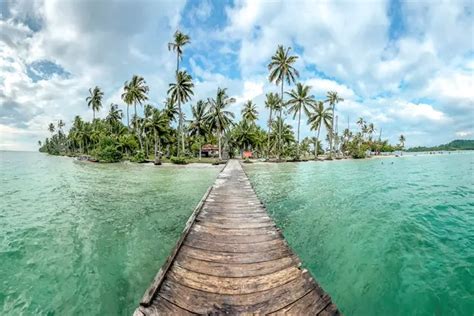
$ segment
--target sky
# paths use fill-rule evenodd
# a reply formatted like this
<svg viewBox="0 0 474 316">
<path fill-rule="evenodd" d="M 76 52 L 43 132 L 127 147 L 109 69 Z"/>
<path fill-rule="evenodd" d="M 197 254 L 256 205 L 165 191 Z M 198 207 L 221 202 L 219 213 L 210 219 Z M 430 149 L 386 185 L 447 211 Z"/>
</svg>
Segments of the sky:
<svg viewBox="0 0 474 316">
<path fill-rule="evenodd" d="M 47 125 L 62 119 L 70 128 L 73 117 L 78 114 L 87 119 L 92 119 L 92 111 L 87 108 L 88 89 L 97 85 L 104 91 L 103 109 L 97 115 L 104 118 L 110 103 L 119 104 L 124 111 L 126 107 L 120 97 L 124 83 L 135 74 L 143 76 L 150 88 L 150 104 L 162 108 L 169 83 L 173 81 L 176 57 L 166 46 L 177 28 L 191 37 L 191 43 L 185 47 L 182 65 L 192 76 L 195 84 L 195 97 L 183 107 L 189 118 L 191 104 L 215 95 L 217 87 L 228 88 L 228 93 L 238 101 L 230 108 L 239 119 L 242 105 L 247 99 L 255 102 L 259 112 L 259 124 L 264 126 L 269 116 L 264 104 L 265 93 L 279 91 L 277 86 L 269 82 L 267 66 L 278 45 L 290 46 L 298 59 L 295 66 L 301 74 L 298 81 L 311 86 L 312 95 L 323 101 L 328 90 L 336 91 L 345 99 L 336 108 L 340 129 L 348 127 L 355 131 L 358 117 L 374 123 L 382 137 L 396 143 L 400 134 L 406 135 L 406 147 L 446 143 L 454 139 L 474 139 L 474 5 L 472 1 L 374 1 L 305 1 L 249 0 L 217 1 L 86 0 L 0 0 L 0 150 L 38 150 L 37 141 L 48 137 Z M 302 137 L 315 135 L 306 124 L 302 124 Z M 296 128 L 296 121 L 289 115 L 286 120 Z"/>
</svg>

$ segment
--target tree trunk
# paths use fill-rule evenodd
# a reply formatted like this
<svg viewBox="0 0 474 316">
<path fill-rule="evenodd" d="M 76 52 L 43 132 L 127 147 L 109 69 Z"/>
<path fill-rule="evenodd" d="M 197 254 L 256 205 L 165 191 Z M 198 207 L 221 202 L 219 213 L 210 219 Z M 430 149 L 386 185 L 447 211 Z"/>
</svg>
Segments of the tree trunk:
<svg viewBox="0 0 474 316">
<path fill-rule="evenodd" d="M 178 99 L 179 119 L 178 126 L 177 144 L 177 155 L 179 158 L 180 154 L 180 143 L 182 123 L 182 119 L 181 104 L 179 97 Z M 183 144 L 183 152 L 184 150 L 184 142 Z"/>
<path fill-rule="evenodd" d="M 198 135 L 199 151 L 199 161 L 201 161 L 202 155 L 202 146 L 201 141 L 200 134 L 198 131 Z"/>
<path fill-rule="evenodd" d="M 299 113 L 298 125 L 297 136 L 297 159 L 299 159 L 300 145 L 299 141 L 300 137 L 300 126 L 301 114 L 301 110 L 300 108 Z"/>
<path fill-rule="evenodd" d="M 281 102 L 280 106 L 279 115 L 280 120 L 282 120 L 283 99 L 284 93 L 284 80 L 282 80 L 281 83 L 281 98 L 280 102 Z M 279 126 L 278 137 L 278 160 L 282 159 L 281 158 L 281 126 Z"/>
<path fill-rule="evenodd" d="M 161 164 L 160 159 L 158 155 L 158 139 L 156 131 L 156 128 L 154 128 L 154 164 L 157 165 Z"/>
<path fill-rule="evenodd" d="M 221 132 L 219 128 L 218 133 L 218 144 L 219 156 L 219 160 L 222 160 L 221 145 Z"/>
<path fill-rule="evenodd" d="M 267 148 L 267 159 L 269 159 L 270 155 L 270 135 L 271 131 L 272 115 L 272 109 L 270 105 L 269 123 L 268 127 Z"/>
<path fill-rule="evenodd" d="M 319 137 L 320 133 L 321 125 L 319 125 L 316 139 L 315 150 L 315 160 L 317 160 L 319 149 Z"/>
<path fill-rule="evenodd" d="M 127 124 L 128 128 L 130 128 L 129 119 L 129 106 L 127 103 Z"/>
<path fill-rule="evenodd" d="M 95 119 L 95 111 L 93 107 L 93 122 Z"/>
<path fill-rule="evenodd" d="M 332 123 L 330 137 L 330 150 L 329 157 L 332 158 L 333 147 L 334 139 L 334 131 L 335 125 L 334 127 L 335 111 L 335 104 L 333 104 L 332 107 Z"/>
</svg>

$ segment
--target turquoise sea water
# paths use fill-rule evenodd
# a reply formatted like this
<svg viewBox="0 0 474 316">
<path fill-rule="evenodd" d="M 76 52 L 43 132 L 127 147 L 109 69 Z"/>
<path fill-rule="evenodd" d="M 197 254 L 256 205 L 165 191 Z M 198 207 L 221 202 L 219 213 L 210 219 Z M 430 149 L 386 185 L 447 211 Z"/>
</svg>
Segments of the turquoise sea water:
<svg viewBox="0 0 474 316">
<path fill-rule="evenodd" d="M 174 245 L 194 207 L 214 180 L 220 168 L 212 167 L 189 167 L 113 164 L 109 165 L 75 162 L 70 158 L 48 156 L 40 153 L 0 152 L 0 315 L 130 315 L 154 276 Z"/>
<path fill-rule="evenodd" d="M 439 155 L 423 155 L 353 161 L 313 162 L 294 164 L 253 164 L 244 166 L 258 195 L 266 204 L 272 216 L 283 230 L 286 237 L 303 262 L 346 315 L 474 315 L 474 153 L 454 153 Z"/>
</svg>

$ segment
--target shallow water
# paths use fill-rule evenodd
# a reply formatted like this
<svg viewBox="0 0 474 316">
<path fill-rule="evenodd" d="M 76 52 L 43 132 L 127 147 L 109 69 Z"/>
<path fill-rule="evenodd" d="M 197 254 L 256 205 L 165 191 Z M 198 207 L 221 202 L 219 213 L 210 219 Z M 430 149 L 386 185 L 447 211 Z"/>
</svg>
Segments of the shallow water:
<svg viewBox="0 0 474 316">
<path fill-rule="evenodd" d="M 474 153 L 454 153 L 441 155 L 423 155 L 353 161 L 313 162 L 294 164 L 252 164 L 244 166 L 258 195 L 264 202 L 291 245 L 303 262 L 346 315 L 474 315 Z"/>
<path fill-rule="evenodd" d="M 130 315 L 161 265 L 169 254 L 193 209 L 204 193 L 213 182 L 220 169 L 216 167 L 184 167 L 139 165 L 133 164 L 99 164 L 76 162 L 69 158 L 49 156 L 37 153 L 0 152 L 0 315 Z"/>
</svg>

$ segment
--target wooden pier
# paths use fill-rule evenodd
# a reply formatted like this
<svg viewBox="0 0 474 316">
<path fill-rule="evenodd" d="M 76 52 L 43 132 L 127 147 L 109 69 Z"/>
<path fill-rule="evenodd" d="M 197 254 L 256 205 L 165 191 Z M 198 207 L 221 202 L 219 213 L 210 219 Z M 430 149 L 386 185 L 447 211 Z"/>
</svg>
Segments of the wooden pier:
<svg viewBox="0 0 474 316">
<path fill-rule="evenodd" d="M 191 216 L 179 241 L 141 300 L 140 305 L 135 311 L 134 316 L 153 315 L 224 314 L 273 314 L 312 315 L 339 315 L 337 308 L 328 296 L 315 281 L 306 270 L 300 268 L 300 261 L 289 247 L 253 190 L 247 177 L 238 161 L 231 159 L 220 173 L 213 186 L 208 190 Z"/>
</svg>

